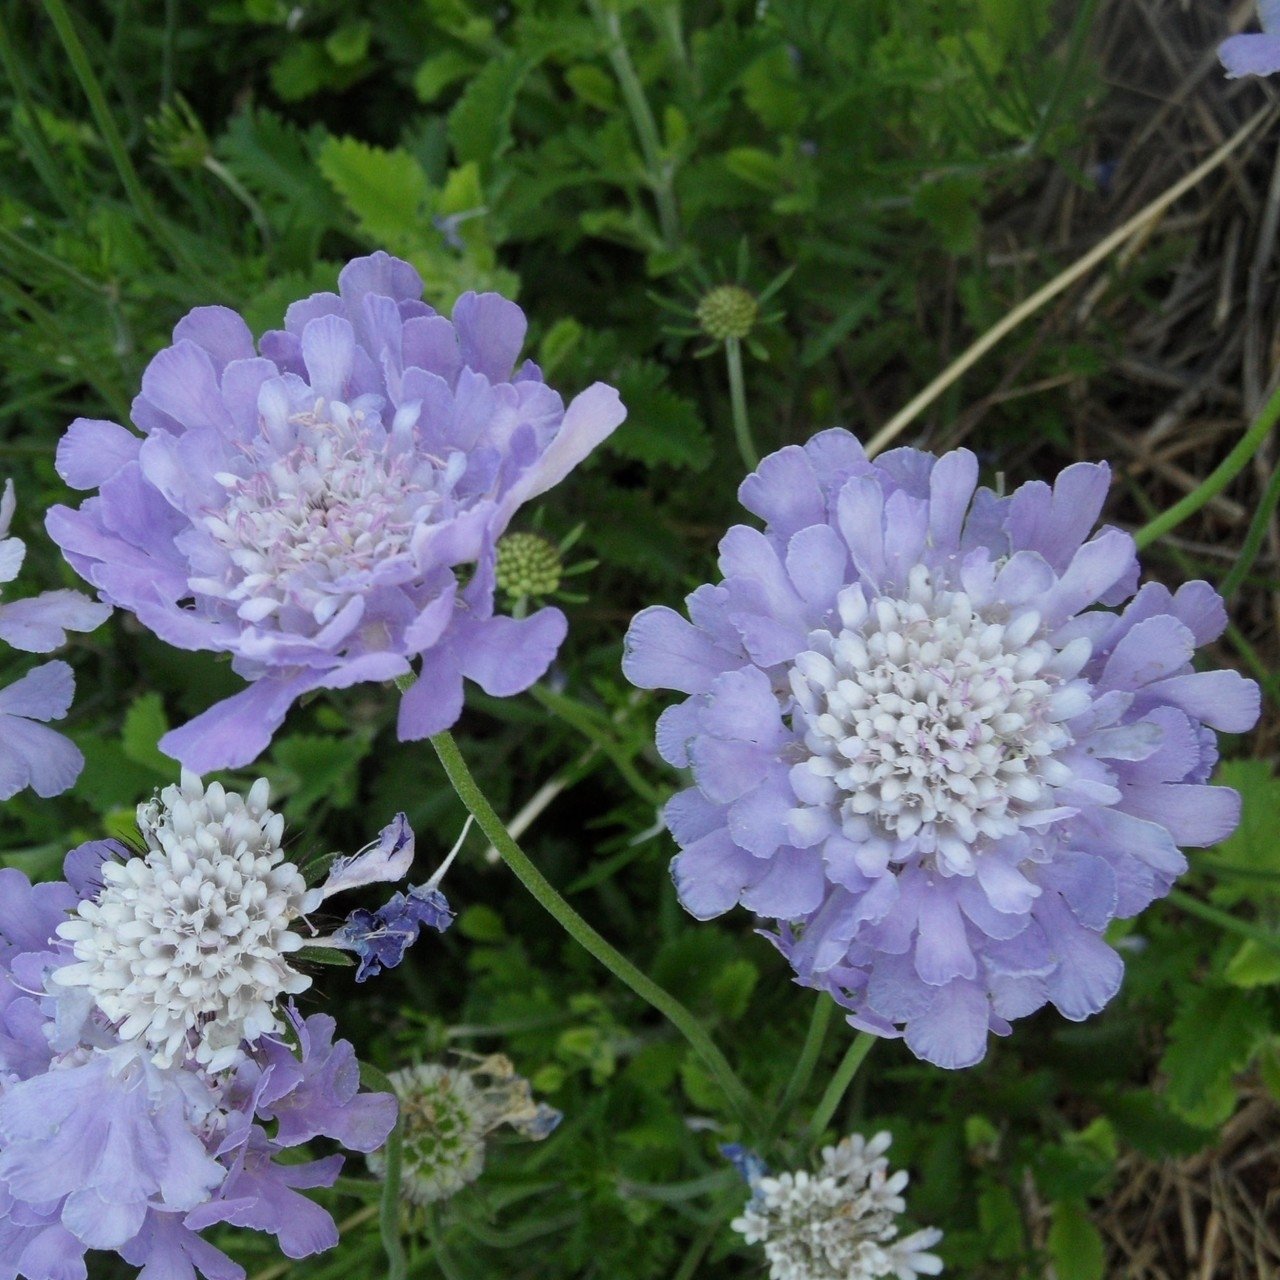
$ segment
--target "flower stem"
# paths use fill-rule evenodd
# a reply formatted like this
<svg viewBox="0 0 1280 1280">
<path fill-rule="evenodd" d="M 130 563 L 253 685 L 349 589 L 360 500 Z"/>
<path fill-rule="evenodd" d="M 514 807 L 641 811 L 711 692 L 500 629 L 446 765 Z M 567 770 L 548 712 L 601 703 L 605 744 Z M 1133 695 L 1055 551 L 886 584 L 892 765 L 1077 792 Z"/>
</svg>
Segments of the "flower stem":
<svg viewBox="0 0 1280 1280">
<path fill-rule="evenodd" d="M 1261 549 L 1270 527 L 1273 514 L 1280 501 L 1280 466 L 1275 466 L 1262 500 L 1254 514 L 1238 557 L 1219 587 L 1220 593 L 1228 603 L 1246 579 Z"/>
<path fill-rule="evenodd" d="M 773 1127 L 775 1133 L 781 1129 L 794 1106 L 810 1082 L 827 1035 L 836 1005 L 832 999 L 820 994 L 815 1004 L 808 1032 L 791 1077 L 784 1090 L 776 1112 Z"/>
<path fill-rule="evenodd" d="M 811 1144 L 817 1142 L 834 1115 L 863 1062 L 879 1037 L 867 1031 L 860 1031 L 848 1048 L 810 1120 L 807 1130 L 807 1136 Z"/>
<path fill-rule="evenodd" d="M 592 15 L 606 38 L 606 54 L 612 66 L 629 113 L 644 157 L 654 195 L 664 247 L 670 252 L 676 252 L 681 240 L 680 222 L 674 190 L 672 161 L 664 158 L 656 122 L 626 45 L 618 11 L 597 0 L 589 0 Z"/>
<path fill-rule="evenodd" d="M 1183 910 L 1199 917 L 1223 929 L 1252 941 L 1268 950 L 1280 953 L 1280 939 L 1274 931 L 1257 926 L 1202 902 L 1185 891 L 1174 889 L 1168 895 L 1169 901 Z"/>
<path fill-rule="evenodd" d="M 740 455 L 748 471 L 754 471 L 759 462 L 759 456 L 751 432 L 745 394 L 745 389 L 740 339 L 730 336 L 724 341 L 729 381 L 732 417 L 735 436 Z"/>
<path fill-rule="evenodd" d="M 719 1084 L 734 1111 L 749 1128 L 757 1128 L 755 1102 L 724 1056 L 691 1012 L 611 946 L 563 898 L 516 843 L 474 779 L 452 735 L 446 731 L 430 739 L 452 785 L 494 848 L 534 898 L 565 930 L 583 948 L 643 1000 L 667 1018 L 681 1032 Z"/>
<path fill-rule="evenodd" d="M 385 1169 L 379 1211 L 380 1234 L 387 1262 L 386 1280 L 405 1280 L 407 1273 L 407 1261 L 401 1237 L 401 1193 L 403 1114 L 397 1106 L 397 1119 L 387 1141 L 384 1159 Z M 362 1061 L 360 1068 L 362 1081 L 367 1087 L 383 1091 L 395 1097 L 394 1087 L 385 1074 L 371 1064 Z"/>
<path fill-rule="evenodd" d="M 1193 491 L 1141 528 L 1135 535 L 1135 543 L 1140 551 L 1194 514 L 1224 489 L 1246 466 L 1280 418 L 1280 385 L 1273 392 L 1254 422 L 1226 457 Z"/>
</svg>

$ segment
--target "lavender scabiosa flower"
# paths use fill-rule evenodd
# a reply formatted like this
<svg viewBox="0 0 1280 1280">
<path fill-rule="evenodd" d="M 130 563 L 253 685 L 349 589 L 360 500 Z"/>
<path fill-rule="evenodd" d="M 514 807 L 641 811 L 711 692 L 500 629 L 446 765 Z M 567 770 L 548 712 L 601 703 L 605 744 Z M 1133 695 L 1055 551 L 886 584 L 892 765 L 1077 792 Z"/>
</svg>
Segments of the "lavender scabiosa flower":
<svg viewBox="0 0 1280 1280">
<path fill-rule="evenodd" d="M 173 343 L 149 364 L 131 415 L 143 438 L 112 422 L 78 419 L 58 446 L 58 471 L 72 487 L 99 491 L 77 510 L 54 507 L 47 528 L 74 567 L 109 601 L 129 610 L 165 641 L 178 647 L 227 652 L 249 686 L 161 739 L 162 748 L 196 771 L 248 763 L 264 750 L 292 703 L 306 691 L 405 676 L 418 664 L 417 680 L 401 699 L 398 727 L 401 740 L 419 739 L 449 728 L 461 713 L 464 676 L 498 697 L 523 691 L 546 670 L 566 631 L 563 613 L 547 607 L 521 619 L 494 615 L 494 546 L 518 507 L 562 480 L 626 416 L 614 389 L 596 383 L 566 406 L 530 361 L 512 372 L 526 329 L 518 306 L 495 294 L 463 294 L 448 321 L 421 301 L 422 281 L 408 264 L 380 253 L 348 263 L 339 276 L 339 293 L 316 294 L 288 308 L 284 330 L 265 333 L 257 352 L 244 320 L 224 307 L 199 307 L 177 324 Z"/>
<path fill-rule="evenodd" d="M 54 661 L 38 666 L 0 692 L 0 799 L 7 799 L 28 785 L 42 797 L 57 795 L 72 785 L 83 767 L 83 755 L 66 737 L 47 727 L 47 722 L 66 715 L 74 692 L 74 675 L 66 662 Z M 67 631 L 91 631 L 103 622 L 110 613 L 110 607 L 93 601 L 77 591 L 55 589 L 33 597 L 0 603 L 0 639 L 23 652 L 46 654 L 65 643 Z M 17 503 L 12 480 L 6 480 L 0 502 L 0 586 L 14 581 L 26 557 L 24 541 L 9 534 Z"/>
<path fill-rule="evenodd" d="M 750 1184 L 753 1193 L 742 1214 L 730 1224 L 750 1244 L 763 1244 L 771 1280 L 880 1280 L 884 1277 L 909 1280 L 942 1273 L 941 1259 L 928 1251 L 942 1239 L 942 1232 L 932 1227 L 899 1239 L 898 1218 L 907 1208 L 901 1194 L 909 1178 L 903 1170 L 890 1175 L 884 1153 L 891 1144 L 891 1135 L 883 1131 L 868 1141 L 856 1134 L 822 1150 L 822 1169 L 816 1174 L 785 1172 L 777 1176 L 760 1175 Z"/>
<path fill-rule="evenodd" d="M 766 528 L 732 527 L 720 544 L 723 581 L 688 596 L 690 622 L 664 607 L 645 609 L 629 628 L 624 668 L 632 682 L 690 695 L 661 716 L 656 741 L 666 761 L 692 770 L 694 785 L 669 801 L 665 818 L 681 850 L 672 870 L 683 906 L 705 920 L 740 904 L 777 924 L 775 940 L 802 983 L 830 992 L 857 1027 L 904 1039 L 915 1054 L 945 1067 L 968 1067 L 983 1057 L 988 1037 L 1049 1002 L 1074 1021 L 1096 1013 L 1118 990 L 1123 964 L 1101 935 L 1111 920 L 1132 916 L 1168 890 L 1187 865 L 1178 845 L 1212 845 L 1236 827 L 1239 795 L 1207 783 L 1217 755 L 1213 730 L 1245 732 L 1259 714 L 1258 686 L 1230 671 L 1194 672 L 1191 654 L 1225 629 L 1224 604 L 1207 583 L 1138 586 L 1133 539 L 1113 527 L 1089 536 L 1109 486 L 1105 465 L 1075 464 L 1049 485 L 1032 481 L 1005 498 L 979 486 L 974 455 L 896 450 L 871 463 L 850 433 L 836 429 L 772 455 L 741 485 L 740 498 Z"/>
<path fill-rule="evenodd" d="M 1227 78 L 1238 78 L 1248 76 L 1267 76 L 1280 71 L 1280 0 L 1258 0 L 1257 8 L 1262 31 L 1258 33 L 1244 33 L 1229 37 L 1219 46 L 1218 55 L 1225 69 Z"/>
<path fill-rule="evenodd" d="M 147 852 L 135 858 L 117 841 L 91 842 L 66 856 L 63 881 L 33 886 L 15 869 L 0 870 L 0 1273 L 35 1280 L 84 1279 L 86 1249 L 110 1250 L 162 1280 L 243 1280 L 244 1271 L 197 1233 L 216 1221 L 272 1232 L 288 1257 L 301 1257 L 337 1243 L 337 1230 L 328 1214 L 299 1194 L 299 1189 L 332 1184 L 343 1161 L 339 1155 L 303 1164 L 277 1156 L 320 1135 L 367 1154 L 384 1141 L 396 1118 L 393 1097 L 360 1093 L 355 1054 L 323 1013 L 304 1018 L 280 999 L 310 984 L 290 963 L 301 942 L 288 924 L 322 899 L 281 854 L 282 823 L 268 808 L 265 782 L 242 797 L 188 775 L 140 809 L 139 824 Z"/>
</svg>

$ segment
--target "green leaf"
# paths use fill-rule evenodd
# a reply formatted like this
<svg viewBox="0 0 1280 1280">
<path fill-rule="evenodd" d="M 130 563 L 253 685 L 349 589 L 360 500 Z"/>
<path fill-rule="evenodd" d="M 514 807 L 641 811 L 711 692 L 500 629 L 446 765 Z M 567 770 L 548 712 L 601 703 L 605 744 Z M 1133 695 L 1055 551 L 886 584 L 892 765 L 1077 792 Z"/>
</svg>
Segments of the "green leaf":
<svg viewBox="0 0 1280 1280">
<path fill-rule="evenodd" d="M 696 405 L 666 386 L 667 371 L 655 361 L 635 360 L 626 362 L 615 371 L 614 380 L 628 412 L 627 420 L 609 438 L 607 446 L 611 451 L 649 466 L 666 465 L 701 471 L 711 462 L 712 444 Z"/>
<path fill-rule="evenodd" d="M 293 776 L 284 780 L 282 790 L 288 791 L 291 814 L 299 817 L 323 800 L 338 808 L 349 806 L 354 800 L 360 762 L 369 750 L 368 740 L 355 737 L 335 738 L 326 736 L 295 734 L 277 741 L 273 753 L 275 761 Z"/>
<path fill-rule="evenodd" d="M 499 914 L 491 908 L 483 904 L 473 904 L 462 911 L 455 925 L 455 930 L 470 941 L 482 944 L 495 944 L 504 940 L 506 936 L 505 926 Z"/>
<path fill-rule="evenodd" d="M 271 84 L 277 95 L 285 101 L 294 102 L 307 98 L 327 85 L 334 66 L 320 42 L 302 40 L 291 44 L 270 69 Z"/>
<path fill-rule="evenodd" d="M 157 746 L 158 739 L 168 731 L 169 726 L 160 694 L 154 692 L 145 694 L 134 700 L 124 718 L 121 735 L 121 741 L 124 754 L 131 761 L 154 770 L 168 781 L 176 779 L 179 769 L 177 762 L 160 751 Z"/>
<path fill-rule="evenodd" d="M 367 55 L 370 41 L 371 25 L 366 19 L 344 24 L 331 33 L 324 43 L 325 51 L 336 65 L 346 67 L 359 63 Z"/>
<path fill-rule="evenodd" d="M 428 58 L 419 66 L 413 81 L 415 93 L 424 104 L 431 104 L 450 86 L 460 80 L 472 75 L 476 71 L 477 64 L 474 58 L 455 49 L 447 49 Z"/>
<path fill-rule="evenodd" d="M 785 191 L 788 185 L 788 170 L 783 161 L 771 153 L 755 147 L 736 147 L 725 153 L 724 160 L 726 167 L 733 175 L 762 190 L 775 194 Z"/>
<path fill-rule="evenodd" d="M 731 1021 L 741 1018 L 746 1012 L 759 977 L 759 969 L 747 959 L 741 958 L 731 961 L 722 967 L 711 984 L 711 994 L 714 1004 L 724 1017 Z"/>
<path fill-rule="evenodd" d="M 1188 993 L 1169 1027 L 1169 1042 L 1161 1061 L 1161 1068 L 1167 1077 L 1165 1096 L 1176 1112 L 1191 1123 L 1206 1126 L 1223 1122 L 1233 1111 L 1237 1099 L 1234 1076 L 1246 1066 L 1270 1029 L 1266 1002 L 1258 992 L 1215 986 L 1206 986 Z"/>
<path fill-rule="evenodd" d="M 318 160 L 320 170 L 356 218 L 362 232 L 389 248 L 403 250 L 421 241 L 424 223 L 430 216 L 431 192 L 427 177 L 417 160 L 404 149 L 388 150 L 368 145 L 353 138 L 328 138 L 320 150 Z"/>
<path fill-rule="evenodd" d="M 325 947 L 303 946 L 296 954 L 298 960 L 302 962 L 333 967 L 354 967 L 356 963 L 355 959 L 344 951 L 333 947 Z"/>
<path fill-rule="evenodd" d="M 1064 1200 L 1053 1204 L 1052 1221 L 1047 1239 L 1047 1248 L 1057 1273 L 1058 1280 L 1103 1280 L 1105 1260 L 1104 1244 L 1098 1231 L 1089 1218 L 1086 1205 L 1080 1200 Z"/>
<path fill-rule="evenodd" d="M 1024 1246 L 1022 1216 L 1016 1201 L 1004 1186 L 988 1182 L 978 1195 L 978 1212 L 985 1249 L 992 1258 L 999 1260 L 1016 1258 L 1022 1253 Z"/>
<path fill-rule="evenodd" d="M 1269 762 L 1261 759 L 1228 761 L 1222 765 L 1215 780 L 1239 790 L 1242 800 L 1241 824 L 1232 835 L 1218 846 L 1214 861 L 1245 870 L 1280 873 L 1280 777 L 1276 777 Z M 1257 885 L 1241 879 L 1225 879 L 1214 887 L 1212 896 L 1215 902 L 1226 906 L 1252 897 L 1257 893 Z"/>
<path fill-rule="evenodd" d="M 512 141 L 510 123 L 518 93 L 534 63 L 509 52 L 492 60 L 472 78 L 448 117 L 449 141 L 459 162 L 474 161 L 483 166 L 490 164 L 507 150 Z"/>
<path fill-rule="evenodd" d="M 1266 948 L 1254 940 L 1246 939 L 1227 964 L 1223 977 L 1234 986 L 1245 988 L 1272 985 L 1280 982 L 1280 950 Z M 1280 933 L 1276 939 L 1280 943 Z"/>
</svg>

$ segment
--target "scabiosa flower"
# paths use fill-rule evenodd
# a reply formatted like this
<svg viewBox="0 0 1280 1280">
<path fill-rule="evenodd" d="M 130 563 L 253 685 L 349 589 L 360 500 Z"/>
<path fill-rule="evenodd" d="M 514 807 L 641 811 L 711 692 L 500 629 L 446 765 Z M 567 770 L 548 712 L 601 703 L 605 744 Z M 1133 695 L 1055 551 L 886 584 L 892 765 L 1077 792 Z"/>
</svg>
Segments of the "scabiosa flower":
<svg viewBox="0 0 1280 1280">
<path fill-rule="evenodd" d="M 1262 33 L 1243 33 L 1228 38 L 1219 46 L 1218 54 L 1229 79 L 1247 76 L 1266 76 L 1280 71 L 1280 0 L 1259 0 L 1257 7 Z"/>
<path fill-rule="evenodd" d="M 47 526 L 73 566 L 109 601 L 129 610 L 166 642 L 182 648 L 228 652 L 249 687 L 162 738 L 161 747 L 196 771 L 248 763 L 265 748 L 294 700 L 307 691 L 405 676 L 418 661 L 418 680 L 401 698 L 398 728 L 403 741 L 448 729 L 461 713 L 464 676 L 498 697 L 523 691 L 544 672 L 565 634 L 564 614 L 548 607 L 520 620 L 494 615 L 494 544 L 519 506 L 557 483 L 626 416 L 614 389 L 595 383 L 566 407 L 530 361 L 512 373 L 526 327 L 519 307 L 495 294 L 464 294 L 447 320 L 421 301 L 422 281 L 408 264 L 379 253 L 348 263 L 339 276 L 339 294 L 319 293 L 288 308 L 284 330 L 264 334 L 257 353 L 244 320 L 225 307 L 199 307 L 178 323 L 172 345 L 149 364 L 131 415 L 143 438 L 112 422 L 78 419 L 58 446 L 58 471 L 72 487 L 99 491 L 77 510 L 54 507 Z"/>
<path fill-rule="evenodd" d="M 1186 863 L 1178 845 L 1212 845 L 1236 827 L 1239 795 L 1206 783 L 1217 757 L 1213 730 L 1244 732 L 1257 720 L 1258 686 L 1230 671 L 1195 673 L 1191 653 L 1225 629 L 1223 602 L 1205 582 L 1140 588 L 1132 538 L 1112 527 L 1089 536 L 1109 486 L 1105 465 L 1075 464 L 1050 486 L 1032 481 L 1007 498 L 977 486 L 977 459 L 961 449 L 940 458 L 903 448 L 870 463 L 851 434 L 837 429 L 773 454 L 741 485 L 740 499 L 767 527 L 734 526 L 720 543 L 723 583 L 699 587 L 687 600 L 691 622 L 664 607 L 643 610 L 629 630 L 624 668 L 633 683 L 690 694 L 658 721 L 658 749 L 672 765 L 691 768 L 695 785 L 671 799 L 665 818 L 682 851 L 672 869 L 684 907 L 704 920 L 740 904 L 779 924 L 775 940 L 802 983 L 830 992 L 858 1027 L 904 1039 L 915 1054 L 945 1067 L 971 1066 L 984 1055 L 988 1031 L 1008 1035 L 1010 1022 L 1050 1002 L 1074 1021 L 1098 1011 L 1118 989 L 1123 964 L 1101 935 L 1112 919 L 1131 916 L 1167 891 Z"/>
<path fill-rule="evenodd" d="M 57 795 L 72 785 L 83 767 L 83 755 L 67 738 L 46 726 L 47 721 L 64 717 L 74 694 L 74 675 L 66 662 L 54 661 L 38 666 L 0 692 L 0 799 L 7 799 L 28 785 L 42 797 Z M 111 608 L 72 590 L 52 590 L 33 597 L 0 603 L 0 638 L 14 648 L 31 653 L 48 653 L 66 642 L 66 631 L 90 631 L 104 622 Z M 0 586 L 14 581 L 26 557 L 25 542 L 9 533 L 17 502 L 12 480 L 6 480 L 0 502 Z"/>
<path fill-rule="evenodd" d="M 160 894 L 170 900 L 170 915 L 138 913 L 119 924 L 120 942 L 129 959 L 111 983 L 105 946 L 96 947 L 86 980 L 59 981 L 60 974 L 80 964 L 58 935 L 68 922 L 90 922 L 85 903 L 123 900 L 121 879 L 110 871 L 128 851 L 114 841 L 92 842 L 67 855 L 64 881 L 33 886 L 13 868 L 0 872 L 0 1275 L 37 1280 L 84 1280 L 87 1249 L 108 1249 L 163 1280 L 243 1280 L 244 1271 L 196 1233 L 214 1222 L 230 1222 L 274 1233 L 287 1256 L 299 1257 L 337 1244 L 337 1229 L 327 1213 L 298 1194 L 298 1188 L 332 1185 L 342 1163 L 340 1155 L 309 1162 L 276 1160 L 286 1150 L 323 1134 L 363 1153 L 380 1146 L 396 1121 L 393 1097 L 358 1093 L 358 1067 L 349 1043 L 333 1040 L 333 1019 L 285 1009 L 285 1020 L 245 1017 L 257 1038 L 240 1042 L 232 1062 L 224 1051 L 228 1007 L 244 994 L 238 969 L 211 1018 L 186 1016 L 209 983 L 187 944 L 192 938 L 236 954 L 240 936 L 257 939 L 255 961 L 268 955 L 257 919 L 273 914 L 256 878 L 243 880 L 243 913 L 225 899 L 250 847 L 278 845 L 278 830 L 261 791 L 246 802 L 185 779 L 179 794 L 143 809 L 149 854 L 136 860 L 148 896 L 167 854 L 171 870 L 199 849 L 202 861 L 228 867 L 227 880 L 192 869 Z M 114 1003 L 132 984 L 140 1017 L 131 1022 Z M 148 981 L 173 968 L 190 972 L 193 981 L 160 987 Z M 212 1053 L 201 1052 L 200 1035 L 206 1025 L 219 1040 Z M 263 983 L 274 983 L 280 970 L 270 963 L 260 971 Z M 191 1024 L 175 1042 L 172 1023 Z M 170 999 L 165 1017 L 158 990 Z"/>
<path fill-rule="evenodd" d="M 804 1171 L 759 1176 L 751 1183 L 753 1194 L 742 1214 L 730 1224 L 750 1244 L 763 1244 L 771 1280 L 876 1280 L 891 1276 L 903 1280 L 941 1273 L 941 1260 L 927 1251 L 941 1240 L 942 1232 L 930 1227 L 898 1240 L 898 1218 L 907 1208 L 901 1193 L 909 1179 L 903 1170 L 890 1175 L 884 1153 L 891 1144 L 891 1135 L 884 1131 L 867 1141 L 857 1134 L 822 1150 L 822 1169 L 813 1176 Z"/>
<path fill-rule="evenodd" d="M 398 1070 L 388 1075 L 400 1104 L 403 1121 L 402 1195 L 411 1205 L 422 1206 L 448 1198 L 479 1177 L 484 1167 L 486 1136 L 504 1123 L 529 1140 L 545 1139 L 560 1122 L 561 1114 L 543 1103 L 534 1102 L 528 1081 L 516 1074 L 513 1064 L 504 1055 L 490 1055 L 465 1068 L 426 1062 Z M 366 1158 L 371 1170 L 380 1177 L 386 1170 L 380 1153 Z"/>
</svg>

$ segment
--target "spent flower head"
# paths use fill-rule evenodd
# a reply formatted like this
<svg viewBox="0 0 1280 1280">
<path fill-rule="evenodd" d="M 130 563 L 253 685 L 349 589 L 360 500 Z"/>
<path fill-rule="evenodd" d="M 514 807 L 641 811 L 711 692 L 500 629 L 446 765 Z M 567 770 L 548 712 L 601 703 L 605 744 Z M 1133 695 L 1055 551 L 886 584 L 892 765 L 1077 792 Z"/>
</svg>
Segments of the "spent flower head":
<svg viewBox="0 0 1280 1280">
<path fill-rule="evenodd" d="M 462 709 L 464 676 L 497 697 L 523 691 L 546 670 L 566 631 L 564 614 L 548 607 L 520 620 L 494 615 L 495 544 L 519 506 L 561 481 L 625 416 L 615 390 L 596 383 L 566 406 L 531 362 L 515 367 L 527 324 L 517 305 L 495 294 L 463 294 L 448 320 L 421 301 L 422 282 L 409 264 L 380 253 L 350 262 L 338 276 L 339 293 L 319 293 L 288 308 L 284 329 L 265 334 L 257 346 L 241 316 L 224 307 L 199 307 L 177 324 L 173 343 L 148 365 L 132 415 L 141 437 L 115 423 L 79 418 L 58 446 L 59 473 L 73 487 L 98 491 L 77 510 L 55 506 L 47 526 L 73 566 L 103 594 L 173 646 L 227 652 L 249 687 L 162 738 L 161 747 L 195 770 L 247 764 L 261 753 L 294 701 L 308 691 L 408 676 L 417 663 L 417 679 L 401 698 L 398 729 L 401 740 L 419 739 L 451 727 Z"/>
<path fill-rule="evenodd" d="M 486 1137 L 505 1124 L 527 1139 L 536 1141 L 547 1137 L 559 1123 L 561 1114 L 545 1104 L 534 1101 L 528 1081 L 517 1074 L 509 1058 L 497 1054 L 475 1059 L 470 1066 L 448 1066 L 437 1063 L 423 1063 L 397 1070 L 388 1076 L 400 1104 L 402 1119 L 402 1196 L 413 1205 L 426 1205 L 452 1196 L 479 1177 L 484 1167 Z M 380 1176 L 385 1173 L 385 1162 L 377 1152 L 367 1159 L 371 1169 Z"/>
<path fill-rule="evenodd" d="M 705 920 L 740 904 L 777 924 L 774 940 L 803 983 L 832 993 L 857 1027 L 904 1039 L 917 1056 L 953 1068 L 981 1059 L 989 1036 L 1049 1002 L 1074 1021 L 1096 1013 L 1118 990 L 1123 965 L 1102 932 L 1166 893 L 1187 864 L 1178 845 L 1212 845 L 1237 825 L 1239 795 L 1207 783 L 1217 757 L 1214 731 L 1245 732 L 1259 714 L 1259 688 L 1233 671 L 1194 671 L 1192 653 L 1225 629 L 1223 602 L 1206 582 L 1138 588 L 1134 540 L 1113 527 L 1090 534 L 1108 491 L 1107 467 L 1078 463 L 1049 485 L 1032 481 L 1007 498 L 977 485 L 977 459 L 963 449 L 939 457 L 903 448 L 870 462 L 849 432 L 832 430 L 770 456 L 742 483 L 740 498 L 766 528 L 732 527 L 720 545 L 723 580 L 688 596 L 689 622 L 665 607 L 643 610 L 628 631 L 624 669 L 634 683 L 688 694 L 658 721 L 657 747 L 670 764 L 692 770 L 694 785 L 669 801 L 665 819 L 682 851 L 671 867 L 685 909 Z"/>
<path fill-rule="evenodd" d="M 928 1251 L 942 1239 L 942 1232 L 931 1227 L 899 1239 L 899 1217 L 907 1208 L 901 1194 L 909 1179 L 903 1170 L 890 1175 L 884 1154 L 891 1144 L 891 1135 L 883 1131 L 868 1141 L 856 1134 L 822 1150 L 820 1171 L 756 1175 L 751 1183 L 752 1195 L 741 1215 L 730 1224 L 750 1244 L 762 1244 L 771 1280 L 880 1280 L 883 1276 L 906 1280 L 942 1272 L 941 1259 Z"/>
</svg>

